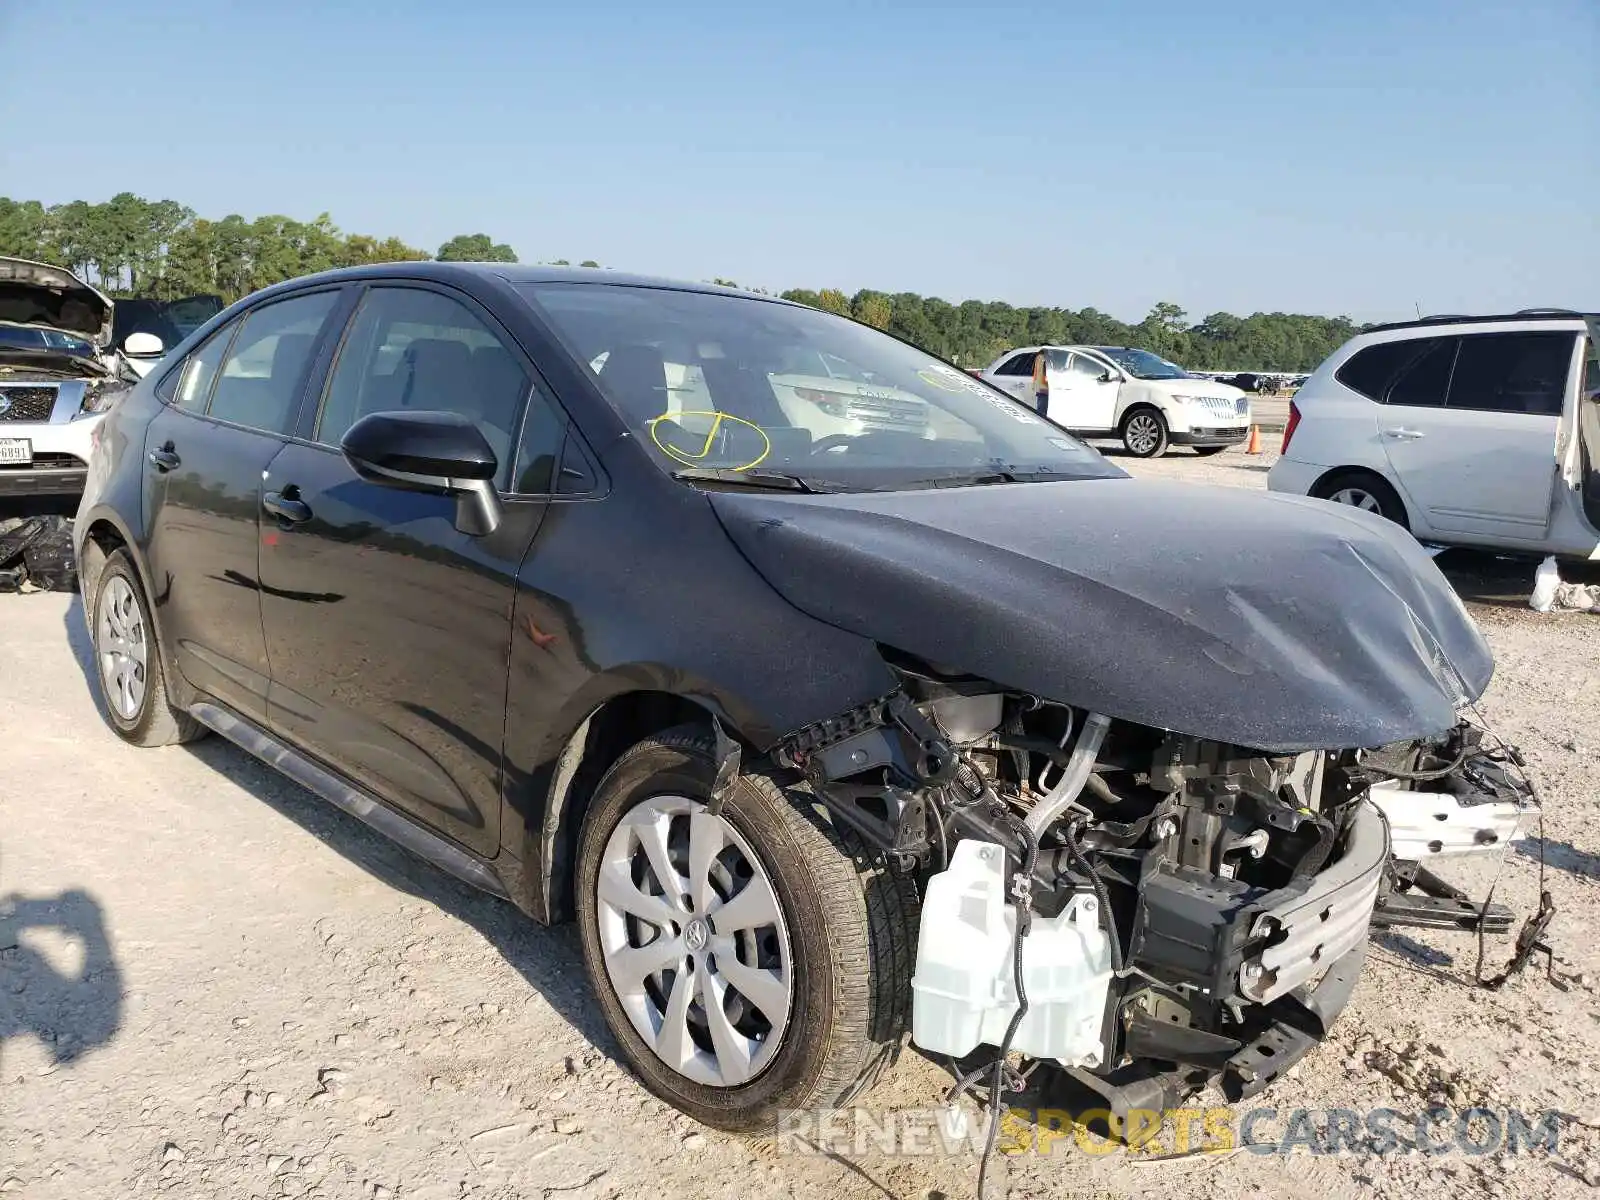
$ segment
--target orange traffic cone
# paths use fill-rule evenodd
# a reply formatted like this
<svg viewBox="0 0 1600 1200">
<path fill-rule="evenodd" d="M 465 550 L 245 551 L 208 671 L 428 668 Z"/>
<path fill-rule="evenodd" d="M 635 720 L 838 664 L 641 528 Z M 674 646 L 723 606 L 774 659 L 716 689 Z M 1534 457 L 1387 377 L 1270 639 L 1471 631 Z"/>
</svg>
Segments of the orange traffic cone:
<svg viewBox="0 0 1600 1200">
<path fill-rule="evenodd" d="M 1250 431 L 1245 453 L 1249 455 L 1260 455 L 1262 451 L 1259 426 L 1252 424 Z"/>
</svg>

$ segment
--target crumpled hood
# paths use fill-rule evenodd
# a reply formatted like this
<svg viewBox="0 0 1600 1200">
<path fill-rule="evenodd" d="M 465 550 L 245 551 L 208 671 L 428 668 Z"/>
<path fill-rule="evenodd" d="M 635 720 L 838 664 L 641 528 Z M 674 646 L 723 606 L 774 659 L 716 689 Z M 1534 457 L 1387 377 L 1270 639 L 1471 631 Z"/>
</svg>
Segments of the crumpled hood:
<svg viewBox="0 0 1600 1200">
<path fill-rule="evenodd" d="M 110 343 L 112 332 L 113 301 L 64 268 L 8 257 L 0 257 L 0 322 L 59 330 L 85 339 L 102 348 Z"/>
<path fill-rule="evenodd" d="M 1455 723 L 1457 707 L 1481 694 L 1494 670 L 1490 651 L 1453 590 L 1424 551 L 1404 531 L 1368 513 L 1297 497 L 1236 489 L 1121 479 L 860 494 L 794 495 L 715 491 L 708 497 L 727 531 L 758 571 L 797 608 L 827 623 L 939 664 L 985 677 L 1005 686 L 1143 724 L 1266 751 L 1370 747 L 1442 731 Z"/>
</svg>

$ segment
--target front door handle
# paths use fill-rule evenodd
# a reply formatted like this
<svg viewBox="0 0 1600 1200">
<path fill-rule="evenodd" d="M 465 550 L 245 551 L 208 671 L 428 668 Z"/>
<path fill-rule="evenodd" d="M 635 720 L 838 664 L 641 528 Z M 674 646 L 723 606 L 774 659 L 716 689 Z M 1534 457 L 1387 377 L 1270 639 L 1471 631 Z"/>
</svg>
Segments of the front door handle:
<svg viewBox="0 0 1600 1200">
<path fill-rule="evenodd" d="M 266 492 L 262 499 L 262 507 L 281 522 L 291 525 L 301 524 L 311 519 L 312 511 L 306 503 L 298 498 L 298 490 L 291 485 L 280 492 Z"/>
<path fill-rule="evenodd" d="M 169 440 L 163 446 L 148 453 L 147 459 L 159 472 L 166 473 L 181 465 L 181 459 L 175 451 L 174 444 Z"/>
<path fill-rule="evenodd" d="M 1416 440 L 1425 436 L 1423 431 L 1405 428 L 1392 428 L 1384 431 L 1386 436 L 1392 439 L 1403 440 Z"/>
</svg>

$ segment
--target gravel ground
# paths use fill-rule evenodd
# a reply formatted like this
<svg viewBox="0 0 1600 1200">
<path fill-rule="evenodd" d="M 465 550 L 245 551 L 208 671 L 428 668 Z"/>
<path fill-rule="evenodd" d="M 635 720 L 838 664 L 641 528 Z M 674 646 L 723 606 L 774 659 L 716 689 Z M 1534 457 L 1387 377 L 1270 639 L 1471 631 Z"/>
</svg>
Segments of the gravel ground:
<svg viewBox="0 0 1600 1200">
<path fill-rule="evenodd" d="M 702 1129 L 648 1096 L 618 1063 L 588 995 L 571 930 L 545 930 L 422 864 L 217 738 L 184 750 L 138 751 L 120 744 L 96 715 L 80 606 L 73 597 L 0 596 L 0 733 L 8 782 L 0 791 L 0 1194 L 48 1200 L 175 1194 L 200 1197 L 452 1198 L 676 1196 L 956 1197 L 973 1194 L 977 1168 L 971 1155 L 795 1154 Z M 1279 1110 L 1261 1126 L 1281 1138 L 1291 1110 L 1389 1107 L 1412 1115 L 1434 1102 L 1570 1114 L 1557 1154 L 1215 1155 L 1172 1161 L 1062 1149 L 1007 1158 L 991 1180 L 991 1195 L 1114 1197 L 1200 1189 L 1217 1196 L 1593 1196 L 1600 1183 L 1600 938 L 1600 620 L 1585 615 L 1539 616 L 1522 607 L 1532 566 L 1455 555 L 1441 559 L 1493 643 L 1500 667 L 1482 707 L 1490 726 L 1523 747 L 1547 794 L 1543 852 L 1555 903 L 1556 982 L 1532 969 L 1496 993 L 1471 987 L 1473 940 L 1425 931 L 1379 938 L 1354 998 L 1330 1039 L 1255 1103 Z M 1231 452 L 1205 461 L 1183 452 L 1155 464 L 1121 460 L 1132 472 L 1259 487 L 1269 460 Z M 866 1103 L 877 1112 L 934 1105 L 946 1077 L 914 1052 L 906 1054 Z M 1537 903 L 1539 841 L 1529 840 L 1507 855 L 1496 895 L 1522 915 Z M 1492 864 L 1452 875 L 1479 895 L 1495 875 Z M 1509 941 L 1490 943 L 1491 966 L 1506 960 Z"/>
</svg>

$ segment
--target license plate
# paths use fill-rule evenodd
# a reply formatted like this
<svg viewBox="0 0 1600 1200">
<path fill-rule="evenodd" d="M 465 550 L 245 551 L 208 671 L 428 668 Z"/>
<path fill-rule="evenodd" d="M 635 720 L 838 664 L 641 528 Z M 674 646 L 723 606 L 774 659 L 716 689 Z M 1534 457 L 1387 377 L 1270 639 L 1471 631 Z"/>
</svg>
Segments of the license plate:
<svg viewBox="0 0 1600 1200">
<path fill-rule="evenodd" d="M 27 439 L 0 439 L 0 465 L 30 465 L 32 461 L 31 441 Z"/>
</svg>

